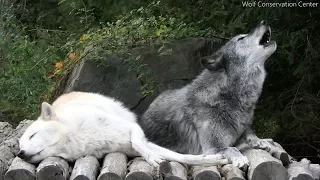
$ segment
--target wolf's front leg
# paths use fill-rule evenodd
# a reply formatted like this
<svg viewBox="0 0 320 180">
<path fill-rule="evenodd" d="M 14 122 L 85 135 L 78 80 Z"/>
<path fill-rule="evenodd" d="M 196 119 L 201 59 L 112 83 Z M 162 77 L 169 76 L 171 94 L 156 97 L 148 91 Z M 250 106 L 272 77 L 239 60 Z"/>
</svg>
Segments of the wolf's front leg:
<svg viewBox="0 0 320 180">
<path fill-rule="evenodd" d="M 229 162 L 230 163 L 231 163 L 235 166 L 242 168 L 247 166 L 249 162 L 247 158 L 243 155 L 242 154 L 236 147 L 228 147 L 226 148 L 212 148 L 208 150 L 205 151 L 204 154 L 214 154 L 218 153 L 223 155 L 224 157 L 228 158 Z"/>
<path fill-rule="evenodd" d="M 251 128 L 247 128 L 247 129 L 238 141 L 237 144 L 237 146 L 240 150 L 250 148 L 266 150 L 266 151 L 270 152 L 271 148 L 271 147 L 274 143 L 272 139 L 261 139 L 257 137 L 254 133 Z"/>
<path fill-rule="evenodd" d="M 255 139 L 249 139 L 247 143 L 248 143 L 251 148 L 258 149 L 262 149 L 267 151 L 270 152 L 271 148 L 271 144 L 273 144 L 273 140 L 271 139 L 261 139 L 257 138 Z"/>
</svg>

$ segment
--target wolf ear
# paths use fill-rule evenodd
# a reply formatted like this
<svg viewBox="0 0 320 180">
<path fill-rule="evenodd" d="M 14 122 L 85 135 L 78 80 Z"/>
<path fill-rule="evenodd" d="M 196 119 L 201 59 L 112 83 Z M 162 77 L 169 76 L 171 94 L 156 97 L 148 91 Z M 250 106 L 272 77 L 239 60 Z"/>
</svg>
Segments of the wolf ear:
<svg viewBox="0 0 320 180">
<path fill-rule="evenodd" d="M 40 114 L 41 119 L 46 120 L 52 120 L 55 115 L 55 114 L 52 107 L 49 103 L 45 102 L 43 102 L 41 106 L 41 116 Z"/>
<path fill-rule="evenodd" d="M 215 71 L 223 68 L 223 64 L 222 61 L 223 57 L 222 53 L 215 53 L 215 54 L 208 56 L 202 57 L 200 60 L 201 63 L 203 67 L 211 71 Z"/>
</svg>

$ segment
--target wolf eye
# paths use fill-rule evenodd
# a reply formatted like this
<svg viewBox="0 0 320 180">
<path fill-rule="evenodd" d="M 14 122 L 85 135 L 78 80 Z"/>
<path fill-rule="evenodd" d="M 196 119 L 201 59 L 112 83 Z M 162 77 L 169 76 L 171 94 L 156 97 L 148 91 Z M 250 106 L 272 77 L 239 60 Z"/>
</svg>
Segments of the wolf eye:
<svg viewBox="0 0 320 180">
<path fill-rule="evenodd" d="M 38 134 L 36 133 L 32 134 L 29 139 L 32 139 L 30 138 L 34 137 L 35 134 Z"/>
<path fill-rule="evenodd" d="M 238 38 L 238 42 L 239 41 L 243 39 L 244 39 L 245 36 Z"/>
</svg>

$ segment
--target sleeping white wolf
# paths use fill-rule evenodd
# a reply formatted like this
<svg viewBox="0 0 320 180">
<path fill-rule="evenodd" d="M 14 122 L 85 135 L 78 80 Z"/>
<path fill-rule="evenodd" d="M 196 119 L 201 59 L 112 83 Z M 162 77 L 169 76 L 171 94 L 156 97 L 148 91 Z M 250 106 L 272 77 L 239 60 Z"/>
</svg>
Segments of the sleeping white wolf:
<svg viewBox="0 0 320 180">
<path fill-rule="evenodd" d="M 61 157 L 69 161 L 73 161 L 82 156 L 91 155 L 101 159 L 106 153 L 115 152 L 122 152 L 129 156 L 141 156 L 150 164 L 157 167 L 162 160 L 177 161 L 183 163 L 197 165 L 215 165 L 229 163 L 221 154 L 209 155 L 190 155 L 180 154 L 164 148 L 148 141 L 141 127 L 137 124 L 135 115 L 126 108 L 119 102 L 113 99 L 98 94 L 79 92 L 72 92 L 61 96 L 51 105 L 47 103 L 42 103 L 41 114 L 39 118 L 30 125 L 20 139 L 20 150 L 18 156 L 23 159 L 32 163 L 36 163 L 47 157 L 54 156 Z"/>
</svg>

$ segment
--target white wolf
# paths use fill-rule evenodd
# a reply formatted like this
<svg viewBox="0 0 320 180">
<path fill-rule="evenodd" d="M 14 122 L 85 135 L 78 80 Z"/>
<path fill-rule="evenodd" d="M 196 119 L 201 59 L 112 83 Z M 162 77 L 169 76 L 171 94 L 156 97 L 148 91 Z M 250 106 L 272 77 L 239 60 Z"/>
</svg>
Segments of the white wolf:
<svg viewBox="0 0 320 180">
<path fill-rule="evenodd" d="M 91 155 L 101 159 L 106 153 L 115 152 L 122 152 L 129 156 L 141 156 L 150 164 L 157 167 L 162 160 L 177 161 L 183 163 L 197 165 L 215 165 L 229 163 L 221 154 L 209 155 L 190 155 L 180 154 L 154 144 L 147 140 L 143 131 L 136 121 L 135 115 L 126 108 L 119 102 L 113 99 L 98 94 L 79 92 L 72 92 L 61 96 L 51 105 L 45 102 L 42 104 L 40 117 L 28 127 L 20 139 L 20 150 L 18 156 L 27 161 L 32 163 L 36 163 L 50 156 L 56 156 L 61 157 L 69 161 L 73 161 L 82 156 Z"/>
</svg>

